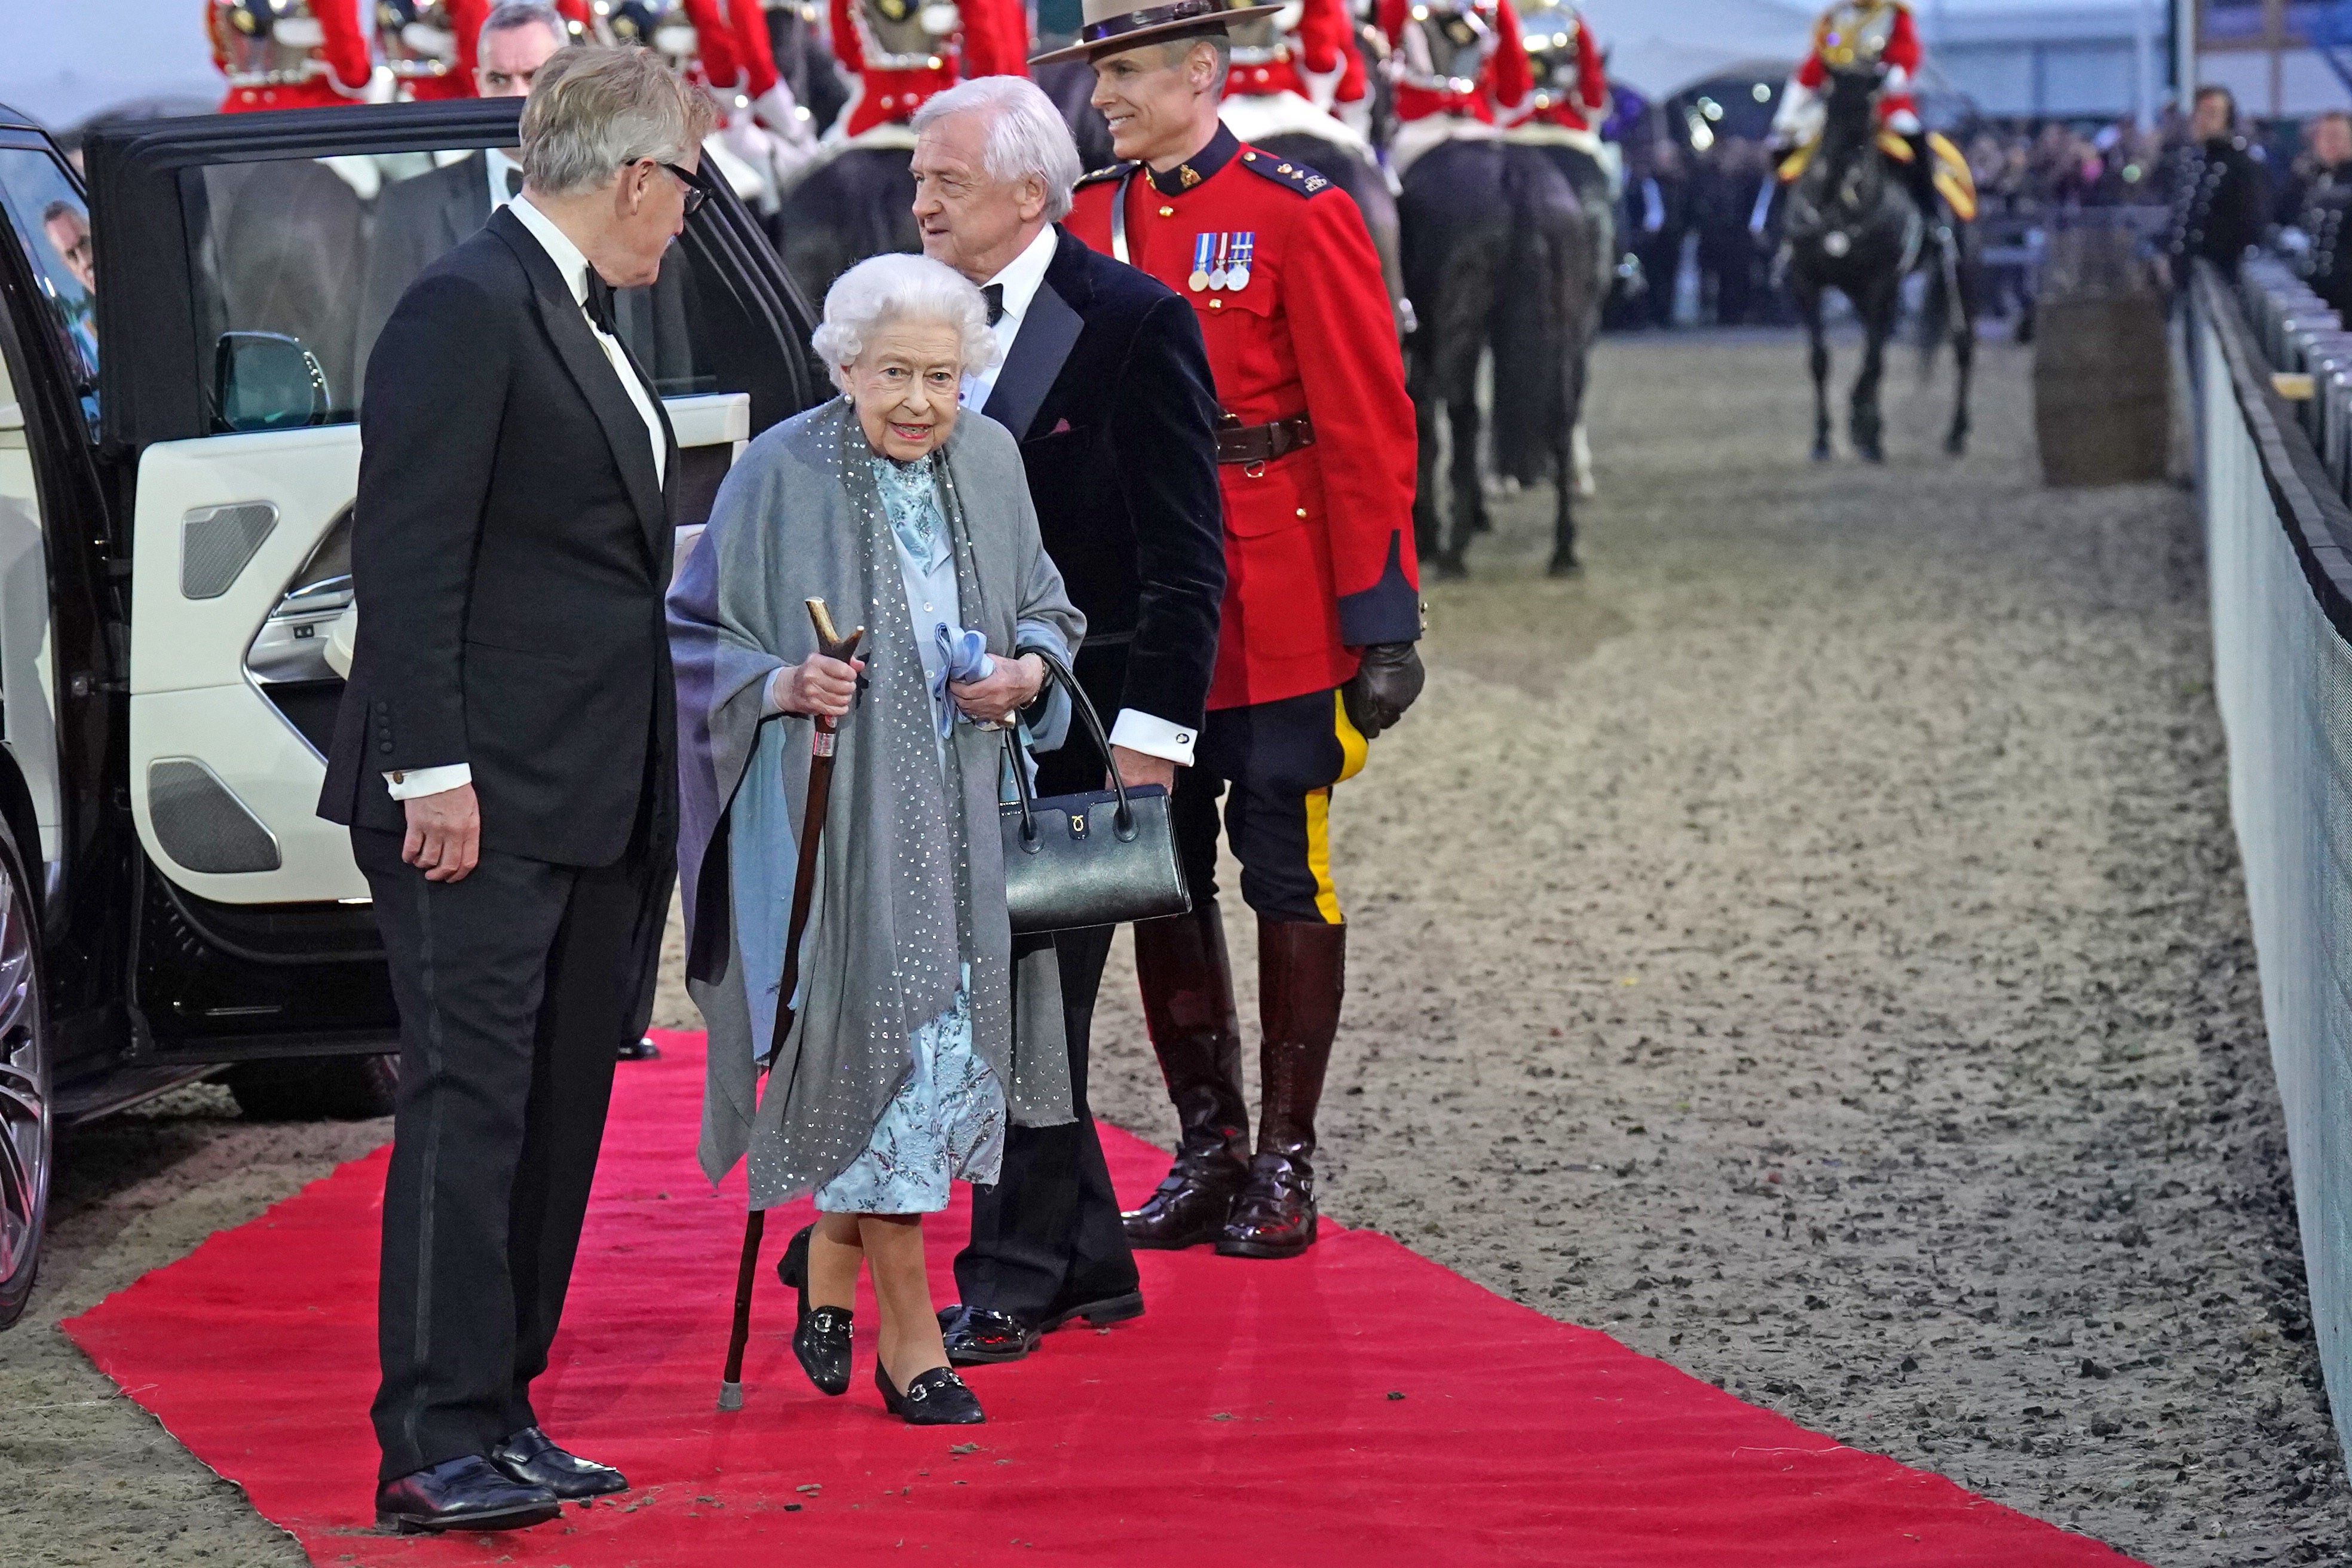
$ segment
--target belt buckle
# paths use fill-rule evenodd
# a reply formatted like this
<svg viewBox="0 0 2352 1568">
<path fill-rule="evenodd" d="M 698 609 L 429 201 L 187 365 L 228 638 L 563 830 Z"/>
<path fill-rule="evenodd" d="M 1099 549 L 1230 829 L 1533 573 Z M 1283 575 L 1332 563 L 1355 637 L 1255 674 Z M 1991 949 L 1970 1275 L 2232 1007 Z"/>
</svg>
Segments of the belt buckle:
<svg viewBox="0 0 2352 1568">
<path fill-rule="evenodd" d="M 1263 477 L 1266 468 L 1266 460 L 1259 459 L 1244 465 L 1243 469 L 1245 477 L 1255 479 Z"/>
</svg>

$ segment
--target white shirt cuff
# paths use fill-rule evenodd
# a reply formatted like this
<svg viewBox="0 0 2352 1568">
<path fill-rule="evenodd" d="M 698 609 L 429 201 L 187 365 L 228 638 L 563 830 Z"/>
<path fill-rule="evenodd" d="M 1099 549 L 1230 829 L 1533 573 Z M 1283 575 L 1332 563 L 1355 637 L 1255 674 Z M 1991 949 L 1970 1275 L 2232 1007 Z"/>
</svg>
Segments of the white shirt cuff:
<svg viewBox="0 0 2352 1568">
<path fill-rule="evenodd" d="M 471 775 L 469 763 L 457 763 L 433 767 L 385 773 L 383 776 L 392 798 L 401 801 L 438 794 L 470 784 Z"/>
<path fill-rule="evenodd" d="M 764 706 L 769 712 L 782 713 L 779 691 L 779 682 L 792 671 L 793 666 L 778 666 L 767 679 L 764 695 Z"/>
<path fill-rule="evenodd" d="M 1186 768 L 1193 765 L 1197 731 L 1138 710 L 1120 710 L 1111 730 L 1110 742 L 1115 746 L 1172 762 Z"/>
</svg>

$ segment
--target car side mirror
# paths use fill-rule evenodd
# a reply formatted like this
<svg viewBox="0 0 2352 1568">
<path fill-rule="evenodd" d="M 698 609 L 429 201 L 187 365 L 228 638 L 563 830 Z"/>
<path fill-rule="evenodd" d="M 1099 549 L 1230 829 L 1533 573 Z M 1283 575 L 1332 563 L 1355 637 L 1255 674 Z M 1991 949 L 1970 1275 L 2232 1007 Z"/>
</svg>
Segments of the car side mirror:
<svg viewBox="0 0 2352 1568">
<path fill-rule="evenodd" d="M 214 374 L 214 423 L 216 432 L 240 432 L 317 426 L 326 423 L 331 406 L 330 388 L 318 359 L 293 337 L 270 332 L 227 331 L 217 340 Z"/>
</svg>

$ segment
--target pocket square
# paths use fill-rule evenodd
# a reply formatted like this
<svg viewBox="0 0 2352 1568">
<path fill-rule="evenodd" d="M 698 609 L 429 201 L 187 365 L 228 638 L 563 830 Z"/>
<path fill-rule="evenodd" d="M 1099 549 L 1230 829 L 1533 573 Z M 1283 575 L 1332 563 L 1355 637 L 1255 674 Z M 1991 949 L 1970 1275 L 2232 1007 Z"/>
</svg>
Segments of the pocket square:
<svg viewBox="0 0 2352 1568">
<path fill-rule="evenodd" d="M 1073 427 L 1067 418 L 1064 417 L 1058 420 L 1055 426 L 1048 434 L 1056 435 L 1070 431 Z"/>
</svg>

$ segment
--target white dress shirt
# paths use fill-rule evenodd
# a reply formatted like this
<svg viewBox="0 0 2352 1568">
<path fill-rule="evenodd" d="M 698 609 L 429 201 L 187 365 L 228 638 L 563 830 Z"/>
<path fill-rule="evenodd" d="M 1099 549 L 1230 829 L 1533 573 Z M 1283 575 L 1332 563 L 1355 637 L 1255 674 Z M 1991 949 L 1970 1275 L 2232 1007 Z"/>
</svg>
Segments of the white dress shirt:
<svg viewBox="0 0 2352 1568">
<path fill-rule="evenodd" d="M 999 352 L 993 364 L 965 376 L 959 400 L 966 407 L 977 410 L 985 406 L 1058 247 L 1059 229 L 1049 223 L 1024 249 L 988 282 L 1002 287 L 1001 314 L 994 329 Z M 1188 766 L 1192 764 L 1197 736 L 1192 729 L 1137 710 L 1124 709 L 1117 715 L 1109 738 L 1114 745 Z"/>
<path fill-rule="evenodd" d="M 588 258 L 568 237 L 523 196 L 506 204 L 550 255 L 586 318 Z M 650 390 L 632 368 L 619 342 L 589 321 L 589 327 L 646 426 L 657 484 L 663 482 L 666 470 L 667 438 Z M 398 801 L 442 793 L 471 784 L 470 763 L 458 763 L 383 774 L 390 795 Z M 494 189 L 503 190 L 503 171 L 493 174 Z M 504 156 L 492 150 L 493 159 Z"/>
<path fill-rule="evenodd" d="M 509 173 L 520 176 L 521 165 L 507 150 L 495 148 L 484 149 L 484 159 L 489 198 L 489 210 L 491 215 L 515 198 L 509 195 L 508 178 Z"/>
</svg>

